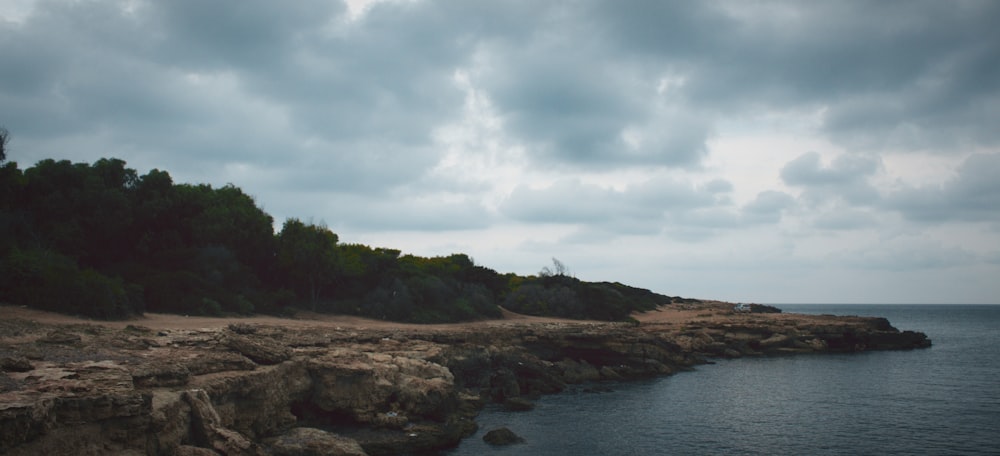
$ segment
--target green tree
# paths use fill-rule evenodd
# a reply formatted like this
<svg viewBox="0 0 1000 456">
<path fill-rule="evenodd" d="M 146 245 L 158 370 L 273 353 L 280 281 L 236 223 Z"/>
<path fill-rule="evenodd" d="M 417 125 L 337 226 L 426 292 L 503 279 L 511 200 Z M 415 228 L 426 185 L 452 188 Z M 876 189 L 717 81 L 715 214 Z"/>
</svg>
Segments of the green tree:
<svg viewBox="0 0 1000 456">
<path fill-rule="evenodd" d="M 193 233 L 195 246 L 223 245 L 233 252 L 238 260 L 259 272 L 266 272 L 267 264 L 273 261 L 274 241 L 273 218 L 256 205 L 254 199 L 232 184 L 214 190 L 209 186 L 199 186 L 193 189 L 200 200 L 200 212 L 191 219 L 191 229 Z"/>
<path fill-rule="evenodd" d="M 338 273 L 337 235 L 325 227 L 311 224 L 306 224 L 295 218 L 286 219 L 278 238 L 277 263 L 282 275 L 297 293 L 301 296 L 307 297 L 314 311 L 325 288 L 334 282 Z"/>
<path fill-rule="evenodd" d="M 130 250 L 129 234 L 132 222 L 131 202 L 128 196 L 136 180 L 135 171 L 125 167 L 125 162 L 117 159 L 102 159 L 91 165 L 84 163 L 72 163 L 66 160 L 56 161 L 50 159 L 41 161 L 24 172 L 25 184 L 21 203 L 30 216 L 37 242 L 47 245 L 87 266 L 100 267 L 122 259 Z"/>
</svg>

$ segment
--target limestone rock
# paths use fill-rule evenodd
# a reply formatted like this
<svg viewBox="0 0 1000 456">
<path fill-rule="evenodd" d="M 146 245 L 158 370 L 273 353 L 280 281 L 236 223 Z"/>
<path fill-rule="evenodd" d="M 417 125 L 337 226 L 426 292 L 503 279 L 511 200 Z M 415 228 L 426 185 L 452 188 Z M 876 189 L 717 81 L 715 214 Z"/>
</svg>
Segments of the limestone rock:
<svg viewBox="0 0 1000 456">
<path fill-rule="evenodd" d="M 224 426 L 237 431 L 253 439 L 275 435 L 291 427 L 297 422 L 297 418 L 290 412 L 293 405 L 309 401 L 313 388 L 313 380 L 306 367 L 306 361 L 296 359 L 276 365 L 259 367 L 252 371 L 214 374 L 196 378 L 191 382 L 190 386 L 205 390 L 213 400 L 214 407 L 221 419 Z"/>
<path fill-rule="evenodd" d="M 224 340 L 224 344 L 231 349 L 245 356 L 256 363 L 264 365 L 270 365 L 277 364 L 289 359 L 291 355 L 288 347 L 279 344 L 271 339 L 265 337 L 247 336 L 234 333 L 227 335 Z"/>
<path fill-rule="evenodd" d="M 138 386 L 143 387 L 166 386 L 182 386 L 188 383 L 190 376 L 190 372 L 184 365 L 173 362 L 161 362 L 145 364 L 135 367 L 132 371 L 133 382 Z"/>
<path fill-rule="evenodd" d="M 294 428 L 278 438 L 271 444 L 270 451 L 273 456 L 368 456 L 357 441 L 318 429 L 310 428 Z"/>
<path fill-rule="evenodd" d="M 396 410 L 412 418 L 419 417 L 435 420 L 442 420 L 457 408 L 458 399 L 453 377 L 447 368 L 429 361 L 379 353 L 361 353 L 342 350 L 331 350 L 327 355 L 309 360 L 309 369 L 315 381 L 312 402 L 324 411 L 350 415 L 358 423 L 373 423 L 378 413 L 389 410 Z"/>
<path fill-rule="evenodd" d="M 407 416 L 391 411 L 389 412 L 377 414 L 373 422 L 376 426 L 393 429 L 403 429 L 408 424 L 409 420 Z"/>
<path fill-rule="evenodd" d="M 224 455 L 265 455 L 259 446 L 240 433 L 223 427 L 219 416 L 213 407 L 205 390 L 192 390 L 182 393 L 182 397 L 191 408 L 191 422 L 193 438 L 201 447 L 210 448 Z"/>
<path fill-rule="evenodd" d="M 452 446 L 475 431 L 474 414 L 489 400 L 525 408 L 532 403 L 520 398 L 560 391 L 566 383 L 628 379 L 672 373 L 715 358 L 791 352 L 849 352 L 861 350 L 922 348 L 931 344 L 924 334 L 898 331 L 881 318 L 747 314 L 718 319 L 694 318 L 679 322 L 644 322 L 638 326 L 595 322 L 485 323 L 475 330 L 430 328 L 291 328 L 237 324 L 227 328 L 173 329 L 126 328 L 119 330 L 95 326 L 0 322 L 0 453 L 13 456 L 44 454 L 50 456 L 116 454 L 262 454 L 264 441 L 275 454 L 331 454 L 334 440 L 344 444 L 343 454 L 359 454 L 357 445 L 370 455 L 433 451 Z M 352 433 L 341 437 L 319 430 L 289 430 L 303 425 L 341 424 Z"/>
<path fill-rule="evenodd" d="M 190 354 L 183 360 L 183 364 L 190 371 L 191 375 L 202 375 L 219 372 L 234 371 L 248 371 L 256 369 L 259 366 L 245 356 L 239 353 L 216 351 L 201 350 Z"/>
<path fill-rule="evenodd" d="M 191 446 L 189 445 L 180 445 L 172 454 L 175 456 L 218 456 L 219 453 L 211 449 Z"/>
<path fill-rule="evenodd" d="M 133 428 L 142 433 L 136 422 L 141 423 L 151 410 L 150 397 L 134 390 L 129 372 L 112 361 L 69 363 L 64 365 L 40 364 L 32 371 L 8 374 L 22 385 L 21 389 L 0 394 L 0 453 L 21 454 L 53 454 L 53 448 L 65 447 L 59 454 L 95 454 L 87 448 L 104 446 L 111 447 L 123 445 L 135 437 Z"/>
</svg>

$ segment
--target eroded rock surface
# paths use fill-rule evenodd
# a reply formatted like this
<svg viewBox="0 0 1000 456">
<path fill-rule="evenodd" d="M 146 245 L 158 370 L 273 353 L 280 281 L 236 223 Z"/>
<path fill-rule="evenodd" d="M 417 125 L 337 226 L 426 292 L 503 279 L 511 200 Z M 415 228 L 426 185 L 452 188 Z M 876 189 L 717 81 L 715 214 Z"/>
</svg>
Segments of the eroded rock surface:
<svg viewBox="0 0 1000 456">
<path fill-rule="evenodd" d="M 118 329 L 89 324 L 51 325 L 6 318 L 0 326 L 0 453 L 15 455 L 70 455 L 127 454 L 170 455 L 223 454 L 231 455 L 392 454 L 450 447 L 476 430 L 475 415 L 487 400 L 530 408 L 531 398 L 560 391 L 569 383 L 621 380 L 669 374 L 715 358 L 777 354 L 919 348 L 931 344 L 922 333 L 896 331 L 885 319 L 734 312 L 722 303 L 704 307 L 688 318 L 647 321 L 640 324 L 581 322 L 486 322 L 472 326 L 378 329 L 233 325 L 201 329 L 151 329 L 136 325 Z"/>
</svg>

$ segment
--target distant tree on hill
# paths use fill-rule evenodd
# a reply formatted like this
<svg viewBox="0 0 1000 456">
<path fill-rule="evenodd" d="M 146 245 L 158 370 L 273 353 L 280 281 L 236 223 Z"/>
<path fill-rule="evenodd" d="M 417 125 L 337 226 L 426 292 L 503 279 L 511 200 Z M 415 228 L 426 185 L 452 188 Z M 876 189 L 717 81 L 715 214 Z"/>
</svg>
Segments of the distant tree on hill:
<svg viewBox="0 0 1000 456">
<path fill-rule="evenodd" d="M 567 267 L 561 261 L 554 257 L 551 259 L 554 267 L 550 268 L 547 266 L 543 267 L 539 273 L 539 276 L 544 277 L 559 276 L 563 276 L 567 275 L 568 271 Z"/>
</svg>

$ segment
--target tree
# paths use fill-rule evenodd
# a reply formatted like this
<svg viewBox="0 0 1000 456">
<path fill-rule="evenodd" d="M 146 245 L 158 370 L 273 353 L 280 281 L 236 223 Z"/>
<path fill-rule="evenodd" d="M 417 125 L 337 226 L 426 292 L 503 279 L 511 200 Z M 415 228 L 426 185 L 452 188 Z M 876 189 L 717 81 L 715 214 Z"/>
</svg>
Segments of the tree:
<svg viewBox="0 0 1000 456">
<path fill-rule="evenodd" d="M 307 296 L 314 310 L 324 288 L 333 283 L 338 272 L 337 235 L 324 227 L 311 224 L 306 224 L 295 218 L 286 219 L 279 237 L 277 257 L 278 267 L 286 279 L 301 296 Z"/>
<path fill-rule="evenodd" d="M 554 257 L 552 259 L 553 264 L 553 268 L 550 269 L 548 266 L 543 267 L 541 271 L 539 272 L 539 276 L 543 277 L 560 276 L 566 276 L 568 271 L 564 263 L 563 263 Z"/>
</svg>

